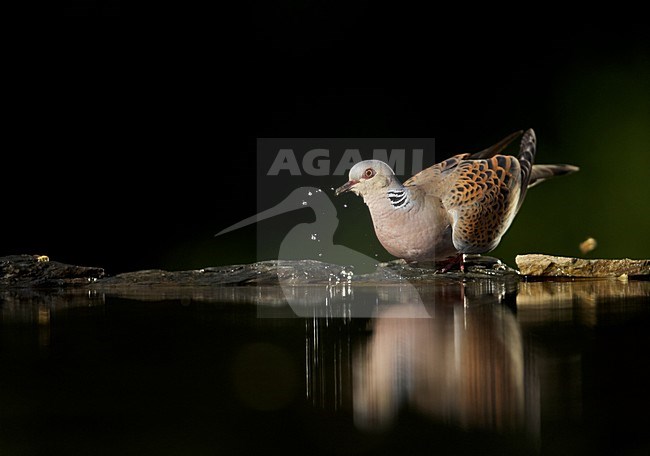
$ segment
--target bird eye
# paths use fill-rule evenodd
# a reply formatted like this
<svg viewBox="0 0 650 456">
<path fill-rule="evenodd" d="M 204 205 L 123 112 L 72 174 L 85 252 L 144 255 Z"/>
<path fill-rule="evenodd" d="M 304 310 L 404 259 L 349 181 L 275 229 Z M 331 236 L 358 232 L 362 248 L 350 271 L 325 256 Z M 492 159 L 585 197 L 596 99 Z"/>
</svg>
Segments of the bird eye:
<svg viewBox="0 0 650 456">
<path fill-rule="evenodd" d="M 364 171 L 363 177 L 367 179 L 371 178 L 375 175 L 375 171 L 371 168 L 369 168 Z"/>
</svg>

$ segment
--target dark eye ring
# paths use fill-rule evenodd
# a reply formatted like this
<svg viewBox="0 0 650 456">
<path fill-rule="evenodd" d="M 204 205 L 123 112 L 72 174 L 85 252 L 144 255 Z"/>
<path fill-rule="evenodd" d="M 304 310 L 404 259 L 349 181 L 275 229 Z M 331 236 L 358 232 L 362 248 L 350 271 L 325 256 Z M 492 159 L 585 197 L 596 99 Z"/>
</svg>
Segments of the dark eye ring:
<svg viewBox="0 0 650 456">
<path fill-rule="evenodd" d="M 369 168 L 365 170 L 363 176 L 367 179 L 371 178 L 375 175 L 375 171 L 371 168 Z"/>
</svg>

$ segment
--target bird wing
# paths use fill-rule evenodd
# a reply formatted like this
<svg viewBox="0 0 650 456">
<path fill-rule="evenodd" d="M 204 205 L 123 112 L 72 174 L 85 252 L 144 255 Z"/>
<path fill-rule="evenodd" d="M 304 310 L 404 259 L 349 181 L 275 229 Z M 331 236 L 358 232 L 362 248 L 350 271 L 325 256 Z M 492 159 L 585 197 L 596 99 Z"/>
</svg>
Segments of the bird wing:
<svg viewBox="0 0 650 456">
<path fill-rule="evenodd" d="M 469 154 L 459 154 L 420 172 L 404 183 L 406 187 L 416 188 L 418 192 L 439 198 L 448 214 L 452 225 L 454 246 L 462 253 L 484 253 L 494 248 L 512 221 L 518 208 L 521 191 L 521 168 L 517 156 L 495 155 L 490 158 L 475 159 Z"/>
<path fill-rule="evenodd" d="M 407 180 L 403 185 L 408 186 L 414 186 L 423 188 L 427 194 L 433 194 L 436 196 L 443 196 L 438 192 L 447 190 L 445 186 L 442 182 L 443 178 L 455 170 L 459 163 L 465 160 L 478 160 L 491 158 L 501 153 L 510 143 L 521 135 L 523 131 L 518 131 L 509 135 L 500 141 L 486 149 L 473 154 L 466 153 L 453 156 L 424 170 Z"/>
<path fill-rule="evenodd" d="M 524 131 L 520 130 L 509 135 L 500 141 L 486 149 L 479 152 L 475 153 L 470 156 L 471 159 L 483 159 L 490 158 L 496 155 L 501 153 L 511 142 L 521 136 Z"/>
<path fill-rule="evenodd" d="M 471 155 L 466 153 L 457 155 L 434 165 L 416 174 L 402 184 L 407 187 L 416 187 L 424 191 L 425 194 L 441 197 L 445 189 L 444 183 L 447 176 L 454 171 L 460 162 L 468 158 Z"/>
<path fill-rule="evenodd" d="M 519 160 L 514 156 L 496 155 L 488 159 L 470 160 L 462 160 L 444 181 L 445 192 L 441 197 L 443 205 L 450 215 L 453 231 L 454 246 L 462 253 L 485 253 L 496 246 L 512 221 L 518 209 L 521 192 L 521 182 L 522 174 Z"/>
<path fill-rule="evenodd" d="M 494 248 L 510 225 L 522 202 L 529 181 L 536 148 L 535 134 L 529 129 L 523 136 L 518 157 L 500 154 L 513 140 L 521 136 L 522 132 L 515 132 L 489 148 L 474 154 L 459 154 L 420 172 L 404 183 L 405 186 L 414 186 L 427 195 L 436 196 L 440 199 L 449 216 L 452 225 L 454 246 L 462 253 L 484 253 Z"/>
</svg>

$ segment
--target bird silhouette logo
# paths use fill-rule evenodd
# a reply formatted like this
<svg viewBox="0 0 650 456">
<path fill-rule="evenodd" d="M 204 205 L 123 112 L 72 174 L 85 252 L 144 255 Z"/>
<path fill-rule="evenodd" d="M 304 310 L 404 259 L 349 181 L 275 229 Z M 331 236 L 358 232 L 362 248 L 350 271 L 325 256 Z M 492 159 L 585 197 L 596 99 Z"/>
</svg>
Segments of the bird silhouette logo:
<svg viewBox="0 0 650 456">
<path fill-rule="evenodd" d="M 278 267 L 294 268 L 295 274 L 279 273 L 278 278 L 286 300 L 296 314 L 301 317 L 324 317 L 365 318 L 376 317 L 385 306 L 395 307 L 397 303 L 406 304 L 393 311 L 404 318 L 428 318 L 429 316 L 415 287 L 394 270 L 382 267 L 382 279 L 398 285 L 388 290 L 375 287 L 353 288 L 354 270 L 378 267 L 376 259 L 343 245 L 334 244 L 333 239 L 338 223 L 336 207 L 324 190 L 313 187 L 301 187 L 294 190 L 278 204 L 243 220 L 219 232 L 215 236 L 220 236 L 255 223 L 290 212 L 307 208 L 313 211 L 315 218 L 314 222 L 297 224 L 284 237 L 280 245 L 278 256 Z M 330 269 L 330 279 L 321 287 L 309 285 L 309 275 L 312 268 Z"/>
</svg>

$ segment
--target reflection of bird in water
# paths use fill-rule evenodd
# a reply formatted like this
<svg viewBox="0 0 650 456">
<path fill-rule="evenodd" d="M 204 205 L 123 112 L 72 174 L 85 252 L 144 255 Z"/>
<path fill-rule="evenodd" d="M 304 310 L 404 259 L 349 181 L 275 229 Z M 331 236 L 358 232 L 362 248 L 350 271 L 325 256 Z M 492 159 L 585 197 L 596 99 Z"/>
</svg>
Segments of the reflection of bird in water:
<svg viewBox="0 0 650 456">
<path fill-rule="evenodd" d="M 519 323 L 509 305 L 516 300 L 517 282 L 495 282 L 492 278 L 466 282 L 440 280 L 435 286 L 417 287 L 419 296 L 432 318 L 402 318 L 415 304 L 399 292 L 385 298 L 394 300 L 379 309 L 373 318 L 363 323 L 364 330 L 369 332 L 367 338 L 345 337 L 340 336 L 357 332 L 336 321 L 323 324 L 319 319 L 307 320 L 306 335 L 306 396 L 314 406 L 329 410 L 350 410 L 359 429 L 370 431 L 385 431 L 401 421 L 401 415 L 413 412 L 428 419 L 433 426 L 442 429 L 462 428 L 468 431 L 485 431 L 522 438 L 521 443 L 527 449 L 538 446 L 540 429 L 539 379 L 535 360 L 525 357 L 524 343 Z M 356 300 L 358 290 L 352 290 Z"/>
<path fill-rule="evenodd" d="M 294 190 L 282 201 L 275 206 L 246 219 L 219 232 L 217 236 L 278 215 L 301 209 L 309 208 L 313 210 L 315 217 L 315 221 L 311 223 L 301 223 L 292 228 L 283 239 L 279 250 L 278 259 L 282 260 L 297 259 L 311 259 L 339 265 L 351 265 L 358 269 L 369 270 L 375 270 L 377 260 L 342 245 L 334 245 L 333 237 L 338 225 L 337 211 L 329 197 L 320 189 L 312 187 L 301 187 Z"/>
<path fill-rule="evenodd" d="M 515 317 L 508 308 L 498 305 L 467 307 L 460 302 L 436 305 L 436 317 L 429 319 L 406 319 L 392 318 L 390 307 L 373 322 L 373 334 L 365 347 L 357 351 L 354 361 L 353 407 L 356 424 L 363 428 L 380 429 L 390 424 L 397 416 L 401 407 L 406 406 L 418 410 L 433 419 L 471 429 L 525 430 L 526 424 L 523 342 Z"/>
<path fill-rule="evenodd" d="M 348 182 L 336 190 L 337 194 L 350 191 L 362 196 L 370 211 L 377 237 L 388 252 L 397 257 L 411 261 L 443 261 L 462 262 L 463 254 L 484 254 L 496 248 L 521 206 L 528 188 L 549 178 L 578 171 L 577 167 L 569 165 L 533 165 L 536 151 L 536 139 L 532 128 L 523 135 L 518 157 L 499 154 L 522 132 L 513 134 L 486 150 L 473 154 L 460 154 L 426 169 L 412 177 L 403 184 L 398 181 L 390 167 L 384 162 L 373 160 L 359 162 L 350 170 Z"/>
</svg>

